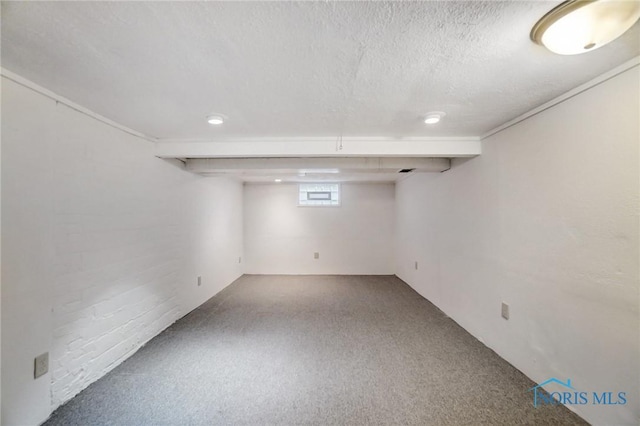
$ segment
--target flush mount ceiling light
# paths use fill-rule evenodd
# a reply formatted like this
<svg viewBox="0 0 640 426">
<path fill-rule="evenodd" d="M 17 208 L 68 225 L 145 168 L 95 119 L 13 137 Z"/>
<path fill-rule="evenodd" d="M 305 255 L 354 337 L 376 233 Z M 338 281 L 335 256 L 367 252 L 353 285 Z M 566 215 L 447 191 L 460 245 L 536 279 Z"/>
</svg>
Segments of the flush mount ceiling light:
<svg viewBox="0 0 640 426">
<path fill-rule="evenodd" d="M 583 53 L 594 50 L 616 39 L 633 26 L 640 16 L 640 2 L 633 0 L 570 0 L 560 4 L 549 12 L 536 23 L 531 32 L 530 37 L 536 43 L 544 46 L 552 52 L 563 55 L 570 55 Z"/>
<path fill-rule="evenodd" d="M 213 115 L 209 115 L 207 118 L 207 122 L 210 124 L 215 125 L 220 125 L 224 123 L 225 119 L 225 117 L 221 115 L 217 114 Z"/>
<path fill-rule="evenodd" d="M 436 124 L 440 122 L 442 118 L 447 114 L 443 112 L 430 112 L 425 116 L 424 121 L 425 124 Z"/>
<path fill-rule="evenodd" d="M 275 182 L 278 183 L 282 182 L 282 179 L 274 179 Z"/>
</svg>

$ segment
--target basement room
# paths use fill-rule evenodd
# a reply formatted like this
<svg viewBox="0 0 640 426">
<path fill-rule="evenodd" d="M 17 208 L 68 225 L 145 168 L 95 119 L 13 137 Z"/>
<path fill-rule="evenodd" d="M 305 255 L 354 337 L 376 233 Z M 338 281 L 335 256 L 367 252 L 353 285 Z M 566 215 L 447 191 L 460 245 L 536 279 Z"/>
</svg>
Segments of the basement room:
<svg viewBox="0 0 640 426">
<path fill-rule="evenodd" d="M 640 416 L 640 2 L 635 0 L 503 1 L 330 1 L 1 1 L 1 151 L 0 423 L 4 426 L 315 425 L 639 425 Z"/>
</svg>

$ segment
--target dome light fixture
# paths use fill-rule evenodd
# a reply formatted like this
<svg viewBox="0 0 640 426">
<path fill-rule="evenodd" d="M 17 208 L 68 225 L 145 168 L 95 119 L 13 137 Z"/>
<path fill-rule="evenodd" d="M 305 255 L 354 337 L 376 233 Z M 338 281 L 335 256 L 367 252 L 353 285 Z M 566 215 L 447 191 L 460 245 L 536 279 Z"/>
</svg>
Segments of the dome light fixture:
<svg viewBox="0 0 640 426">
<path fill-rule="evenodd" d="M 210 115 L 207 117 L 207 121 L 209 124 L 216 125 L 221 125 L 224 123 L 225 119 L 225 117 L 221 115 L 217 114 L 215 115 Z"/>
<path fill-rule="evenodd" d="M 572 55 L 592 51 L 618 38 L 634 25 L 640 16 L 640 2 L 636 1 L 606 0 L 570 0 L 562 3 L 543 16 L 534 26 L 530 34 L 531 40 L 555 53 L 563 55 Z"/>
<path fill-rule="evenodd" d="M 442 118 L 446 115 L 446 113 L 438 111 L 434 111 L 436 112 L 431 112 L 426 115 L 424 119 L 424 123 L 427 124 L 436 124 L 440 122 Z"/>
</svg>

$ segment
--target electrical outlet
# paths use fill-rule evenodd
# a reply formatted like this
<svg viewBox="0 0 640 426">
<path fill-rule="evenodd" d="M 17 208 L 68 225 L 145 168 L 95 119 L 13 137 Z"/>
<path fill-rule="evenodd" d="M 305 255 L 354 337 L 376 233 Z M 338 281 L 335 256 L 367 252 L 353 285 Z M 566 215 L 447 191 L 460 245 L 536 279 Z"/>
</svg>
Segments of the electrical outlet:
<svg viewBox="0 0 640 426">
<path fill-rule="evenodd" d="M 319 259 L 319 252 L 314 252 L 314 259 Z"/>
<path fill-rule="evenodd" d="M 242 263 L 242 257 L 239 257 L 238 259 L 238 263 Z"/>
<path fill-rule="evenodd" d="M 197 278 L 197 286 L 201 286 L 202 282 L 202 278 L 203 277 L 199 276 Z"/>
<path fill-rule="evenodd" d="M 507 321 L 509 318 L 509 305 L 503 302 L 502 301 L 501 314 L 502 318 L 506 319 Z"/>
<path fill-rule="evenodd" d="M 415 266 L 415 270 L 418 270 L 418 261 L 415 261 L 414 268 Z"/>
<path fill-rule="evenodd" d="M 47 352 L 38 356 L 34 360 L 34 380 L 40 377 L 48 372 L 49 360 L 49 353 Z"/>
</svg>

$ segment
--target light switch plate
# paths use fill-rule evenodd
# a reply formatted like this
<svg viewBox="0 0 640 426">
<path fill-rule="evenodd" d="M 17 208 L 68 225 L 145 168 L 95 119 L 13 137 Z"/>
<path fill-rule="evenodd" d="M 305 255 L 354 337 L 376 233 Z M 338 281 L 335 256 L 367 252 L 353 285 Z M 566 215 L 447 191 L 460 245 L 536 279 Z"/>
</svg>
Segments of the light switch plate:
<svg viewBox="0 0 640 426">
<path fill-rule="evenodd" d="M 49 353 L 47 352 L 40 355 L 35 358 L 34 363 L 34 380 L 41 376 L 48 372 L 49 360 Z"/>
</svg>

